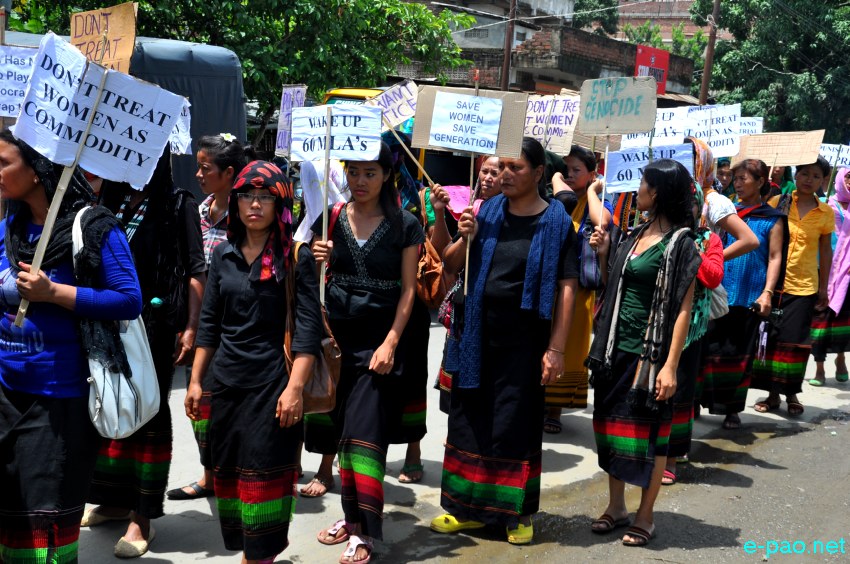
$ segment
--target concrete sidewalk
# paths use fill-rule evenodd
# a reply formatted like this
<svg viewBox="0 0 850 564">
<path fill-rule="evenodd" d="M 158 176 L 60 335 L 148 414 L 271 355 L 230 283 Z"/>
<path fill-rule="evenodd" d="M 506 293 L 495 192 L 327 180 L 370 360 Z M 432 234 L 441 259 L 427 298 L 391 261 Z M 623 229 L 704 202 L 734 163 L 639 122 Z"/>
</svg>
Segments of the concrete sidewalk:
<svg viewBox="0 0 850 564">
<path fill-rule="evenodd" d="M 450 559 L 460 562 L 487 561 L 513 562 L 528 559 L 550 562 L 563 561 L 562 550 L 537 551 L 509 546 L 503 535 L 488 531 L 479 535 L 446 536 L 430 532 L 428 522 L 442 512 L 439 505 L 443 439 L 446 435 L 446 417 L 438 409 L 438 391 L 429 388 L 428 433 L 421 443 L 425 477 L 420 484 L 403 485 L 396 480 L 404 461 L 405 445 L 393 445 L 388 453 L 385 501 L 384 541 L 376 546 L 375 556 L 384 562 L 439 562 Z M 567 412 L 562 418 L 564 429 L 560 435 L 545 435 L 541 503 L 543 511 L 535 527 L 538 536 L 547 535 L 547 528 L 564 526 L 564 518 L 546 512 L 561 510 L 568 496 L 570 511 L 586 517 L 587 523 L 603 509 L 604 479 L 596 463 L 590 409 Z M 212 563 L 239 563 L 239 554 L 225 550 L 221 537 L 213 498 L 189 501 L 166 501 L 165 516 L 154 521 L 157 536 L 143 562 L 150 564 L 204 561 Z M 828 387 L 816 388 L 806 385 L 801 399 L 807 410 L 800 419 L 787 419 L 784 410 L 762 415 L 749 408 L 742 414 L 744 429 L 740 433 L 749 433 L 748 429 L 773 429 L 741 444 L 725 440 L 728 432 L 719 430 L 722 417 L 705 416 L 697 421 L 694 434 L 696 454 L 714 453 L 705 467 L 724 462 L 721 449 L 729 449 L 730 454 L 746 452 L 757 438 L 786 434 L 848 408 L 850 404 L 850 384 L 835 384 L 831 356 L 827 364 Z M 290 546 L 276 562 L 320 563 L 337 562 L 345 546 L 323 546 L 315 540 L 316 533 L 341 517 L 338 474 L 335 489 L 321 499 L 299 498 L 289 536 Z M 170 401 L 174 422 L 174 452 L 168 488 L 188 484 L 201 476 L 197 448 L 182 406 L 185 389 L 183 370 L 178 368 Z M 122 523 L 108 523 L 93 530 L 83 529 L 80 538 L 80 563 L 116 562 L 112 548 L 127 526 Z M 436 375 L 446 332 L 433 324 L 429 349 L 429 374 Z M 655 554 L 618 546 L 599 557 L 606 559 L 654 559 Z M 302 461 L 305 473 L 300 485 L 308 483 L 321 457 L 305 452 Z M 681 485 L 665 488 L 657 505 L 658 511 L 671 511 L 665 496 Z M 832 454 L 846 457 L 846 443 L 835 441 Z M 723 546 L 707 549 L 706 558 L 728 554 Z M 761 391 L 750 392 L 748 406 L 767 395 Z M 740 539 L 725 538 L 723 542 L 740 552 Z M 801 435 L 784 440 L 805 442 Z M 671 509 L 688 514 L 688 506 Z M 809 376 L 814 374 L 814 362 L 809 362 Z M 692 468 L 702 468 L 696 457 Z M 598 542 L 610 542 L 614 537 L 605 537 Z M 846 438 L 846 427 L 842 427 L 842 439 Z"/>
</svg>

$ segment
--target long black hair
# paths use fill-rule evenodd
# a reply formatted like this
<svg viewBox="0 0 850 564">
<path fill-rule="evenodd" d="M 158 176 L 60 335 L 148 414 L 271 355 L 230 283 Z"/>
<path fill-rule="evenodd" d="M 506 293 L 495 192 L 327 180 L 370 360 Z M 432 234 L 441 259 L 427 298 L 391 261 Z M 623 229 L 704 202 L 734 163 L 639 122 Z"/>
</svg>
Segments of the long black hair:
<svg viewBox="0 0 850 564">
<path fill-rule="evenodd" d="M 694 199 L 692 189 L 693 179 L 685 167 L 679 162 L 669 159 L 661 159 L 651 163 L 644 169 L 643 178 L 647 185 L 656 191 L 655 206 L 652 212 L 652 221 L 661 216 L 670 222 L 675 229 L 684 227 L 693 229 L 695 225 L 693 214 Z"/>
<path fill-rule="evenodd" d="M 396 185 L 392 150 L 385 142 L 381 142 L 381 146 L 379 154 L 376 160 L 384 174 L 387 175 L 387 179 L 383 182 L 379 196 L 379 204 L 384 215 L 391 223 L 392 226 L 401 229 L 400 208 L 399 194 Z M 346 190 L 350 191 L 350 187 L 346 186 Z M 346 172 L 348 167 L 348 163 L 346 163 Z"/>
<path fill-rule="evenodd" d="M 527 136 L 522 139 L 522 154 L 534 170 L 543 165 L 544 169 L 544 174 L 542 174 L 537 186 L 539 195 L 544 199 L 547 199 L 545 172 L 546 158 L 546 153 L 544 148 L 540 142 L 533 138 Z"/>
</svg>

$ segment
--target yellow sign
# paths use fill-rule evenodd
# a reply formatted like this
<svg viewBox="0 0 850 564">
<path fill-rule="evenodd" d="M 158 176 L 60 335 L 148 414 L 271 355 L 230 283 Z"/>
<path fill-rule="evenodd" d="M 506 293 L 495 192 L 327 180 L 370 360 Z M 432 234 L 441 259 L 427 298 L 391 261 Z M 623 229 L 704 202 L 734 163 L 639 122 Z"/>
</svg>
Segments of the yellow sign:
<svg viewBox="0 0 850 564">
<path fill-rule="evenodd" d="M 137 4 L 129 2 L 112 7 L 71 14 L 71 43 L 80 50 L 87 59 L 97 62 L 110 69 L 129 74 L 130 62 L 134 48 L 136 32 L 135 28 Z"/>
</svg>

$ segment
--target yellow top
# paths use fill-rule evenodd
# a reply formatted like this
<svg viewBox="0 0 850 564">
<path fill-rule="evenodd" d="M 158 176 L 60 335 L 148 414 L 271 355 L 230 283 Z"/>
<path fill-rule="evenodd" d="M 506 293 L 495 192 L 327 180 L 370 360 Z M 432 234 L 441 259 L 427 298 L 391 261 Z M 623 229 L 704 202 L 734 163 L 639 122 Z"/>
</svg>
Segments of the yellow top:
<svg viewBox="0 0 850 564">
<path fill-rule="evenodd" d="M 789 294 L 802 296 L 816 294 L 818 290 L 818 263 L 819 241 L 821 236 L 831 234 L 835 227 L 835 214 L 829 205 L 818 200 L 818 206 L 801 218 L 797 209 L 798 193 L 795 189 L 791 196 L 791 203 L 788 215 L 789 241 L 784 287 L 784 292 Z M 777 207 L 781 196 L 775 196 L 768 203 L 773 207 Z"/>
</svg>

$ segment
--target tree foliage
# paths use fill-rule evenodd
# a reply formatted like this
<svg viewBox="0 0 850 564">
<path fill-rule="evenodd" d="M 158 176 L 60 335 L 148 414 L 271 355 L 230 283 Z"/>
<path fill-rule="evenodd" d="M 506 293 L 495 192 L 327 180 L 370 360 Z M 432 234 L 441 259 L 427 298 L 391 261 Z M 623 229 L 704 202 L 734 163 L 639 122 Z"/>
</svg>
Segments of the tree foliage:
<svg viewBox="0 0 850 564">
<path fill-rule="evenodd" d="M 595 23 L 599 26 L 595 31 L 602 32 L 612 35 L 616 34 L 618 30 L 619 14 L 617 7 L 619 3 L 618 0 L 576 0 L 574 8 L 574 16 L 572 22 L 572 26 L 576 28 L 583 28 L 591 26 Z"/>
<path fill-rule="evenodd" d="M 741 102 L 744 115 L 764 116 L 766 131 L 785 131 L 826 129 L 826 141 L 847 143 L 850 138 L 850 3 L 841 0 L 723 0 L 718 26 L 731 32 L 733 40 L 718 42 L 710 89 L 720 103 Z M 712 0 L 697 0 L 692 7 L 693 20 L 700 24 L 707 22 L 712 10 Z"/>
<path fill-rule="evenodd" d="M 422 63 L 425 71 L 441 78 L 445 70 L 465 64 L 451 34 L 453 29 L 468 27 L 474 22 L 471 17 L 446 11 L 434 15 L 425 5 L 394 0 L 177 0 L 166 2 L 139 0 L 137 31 L 138 35 L 191 41 L 225 47 L 235 52 L 242 63 L 244 87 L 248 98 L 259 103 L 259 115 L 267 119 L 279 104 L 282 84 L 304 83 L 316 98 L 334 86 L 374 86 L 396 71 L 397 65 L 417 61 Z M 103 7 L 103 0 L 20 0 L 14 8 L 11 23 L 14 29 L 38 33 L 50 30 L 64 35 L 69 32 L 70 13 Z"/>
<path fill-rule="evenodd" d="M 671 31 L 671 43 L 665 43 L 661 32 L 661 26 L 649 20 L 638 26 L 633 26 L 628 23 L 622 28 L 628 42 L 640 45 L 644 45 L 669 51 L 673 54 L 689 58 L 694 61 L 694 69 L 701 69 L 704 65 L 704 52 L 709 38 L 700 29 L 691 37 L 686 37 L 684 30 L 684 23 L 674 26 Z M 699 83 L 694 83 L 692 89 L 695 96 L 699 89 Z"/>
</svg>

